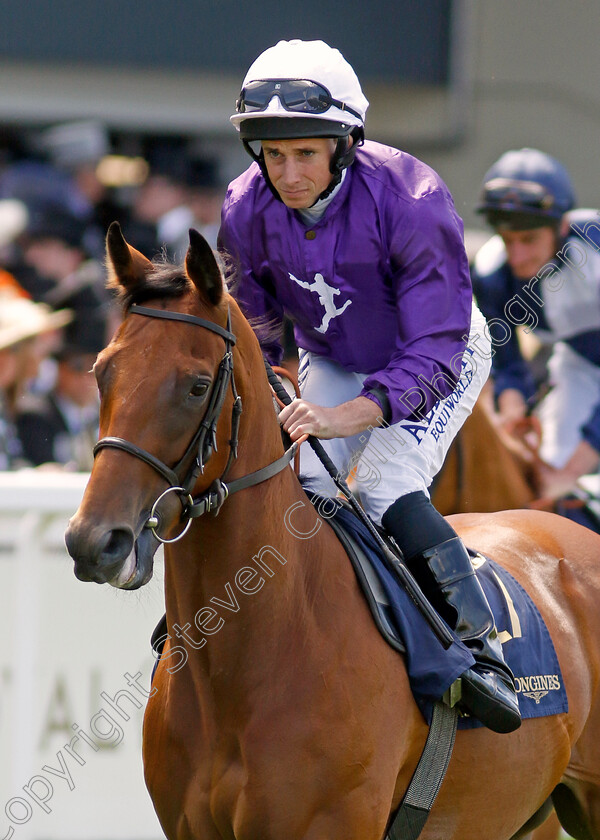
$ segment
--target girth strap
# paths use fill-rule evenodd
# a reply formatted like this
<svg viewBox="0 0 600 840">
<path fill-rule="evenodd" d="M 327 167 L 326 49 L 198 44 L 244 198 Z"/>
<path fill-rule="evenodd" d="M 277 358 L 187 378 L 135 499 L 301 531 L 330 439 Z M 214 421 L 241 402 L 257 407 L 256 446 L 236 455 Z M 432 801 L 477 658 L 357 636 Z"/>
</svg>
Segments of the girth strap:
<svg viewBox="0 0 600 840">
<path fill-rule="evenodd" d="M 456 707 L 450 707 L 441 700 L 435 703 L 429 732 L 423 752 L 408 788 L 386 836 L 386 840 L 416 840 L 422 831 L 438 793 L 446 773 L 453 749 L 457 727 L 458 713 Z"/>
</svg>

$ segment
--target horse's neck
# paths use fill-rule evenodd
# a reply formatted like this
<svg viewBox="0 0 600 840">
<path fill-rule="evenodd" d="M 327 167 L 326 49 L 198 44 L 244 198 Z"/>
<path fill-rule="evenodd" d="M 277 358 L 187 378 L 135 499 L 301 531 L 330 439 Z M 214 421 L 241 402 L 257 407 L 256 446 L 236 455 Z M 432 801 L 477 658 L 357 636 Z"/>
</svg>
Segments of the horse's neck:
<svg viewBox="0 0 600 840">
<path fill-rule="evenodd" d="M 279 474 L 257 485 L 234 494 L 225 501 L 217 518 L 207 514 L 195 523 L 184 541 L 167 547 L 165 578 L 168 618 L 171 623 L 199 625 L 198 611 L 206 608 L 205 617 L 213 610 L 224 618 L 230 617 L 243 608 L 248 617 L 261 625 L 260 632 L 265 633 L 263 618 L 271 625 L 275 612 L 289 608 L 289 598 L 296 598 L 296 589 L 305 598 L 307 568 L 294 560 L 303 554 L 307 556 L 319 549 L 318 540 L 305 536 L 314 532 L 318 518 L 289 466 Z M 273 596 L 279 592 L 283 597 L 256 597 L 263 589 Z M 246 632 L 252 632 L 251 620 L 246 627 Z"/>
<path fill-rule="evenodd" d="M 280 472 L 265 481 L 230 495 L 215 518 L 209 514 L 196 521 L 182 541 L 165 548 L 165 590 L 169 628 L 188 626 L 196 644 L 203 645 L 190 655 L 191 668 L 206 692 L 212 692 L 220 682 L 224 662 L 236 662 L 236 678 L 243 683 L 256 678 L 256 668 L 291 667 L 293 656 L 281 661 L 282 639 L 290 643 L 290 632 L 304 634 L 307 624 L 318 625 L 309 617 L 329 608 L 334 596 L 329 590 L 334 580 L 332 562 L 322 562 L 334 553 L 335 535 L 319 521 L 290 466 L 285 466 Z M 242 373 L 258 369 L 255 357 L 240 355 L 236 359 L 239 390 L 244 408 L 240 423 L 238 456 L 226 479 L 237 479 L 275 462 L 283 453 L 280 431 L 266 378 L 258 375 L 255 380 Z M 214 470 L 226 450 L 230 430 L 226 423 L 220 425 L 219 455 L 212 464 Z M 261 651 L 260 662 L 247 672 L 246 665 L 257 659 L 257 651 Z"/>
<path fill-rule="evenodd" d="M 187 627 L 188 640 L 178 637 L 175 643 L 188 651 L 183 682 L 192 681 L 199 706 L 218 716 L 227 715 L 232 697 L 236 697 L 236 710 L 230 710 L 234 717 L 242 714 L 240 703 L 250 715 L 256 686 L 272 684 L 274 674 L 285 683 L 293 680 L 297 649 L 319 649 L 322 611 L 330 609 L 335 596 L 329 589 L 335 580 L 330 534 L 323 525 L 313 537 L 305 538 L 319 521 L 290 468 L 261 485 L 240 492 L 227 500 L 217 518 L 208 518 L 189 532 L 185 545 L 178 550 L 174 545 L 166 558 L 165 585 L 169 631 L 173 639 L 176 624 L 181 628 Z"/>
</svg>

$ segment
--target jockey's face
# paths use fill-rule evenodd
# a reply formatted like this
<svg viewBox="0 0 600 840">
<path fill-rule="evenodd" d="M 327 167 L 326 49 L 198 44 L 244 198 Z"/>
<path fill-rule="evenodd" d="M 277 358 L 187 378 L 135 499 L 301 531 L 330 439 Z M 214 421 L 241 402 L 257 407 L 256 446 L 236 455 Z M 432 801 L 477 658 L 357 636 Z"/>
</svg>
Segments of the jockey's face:
<svg viewBox="0 0 600 840">
<path fill-rule="evenodd" d="M 323 191 L 327 188 L 333 177 L 329 167 L 335 148 L 335 140 L 328 138 L 314 138 L 308 139 L 270 140 L 262 142 L 266 167 L 271 182 L 285 205 L 293 209 L 305 209 L 311 207 Z"/>
<path fill-rule="evenodd" d="M 540 227 L 532 229 L 519 231 L 503 230 L 499 232 L 505 244 L 509 266 L 516 278 L 522 280 L 530 280 L 546 263 L 550 262 L 555 255 L 558 246 L 556 231 L 553 227 Z"/>
</svg>

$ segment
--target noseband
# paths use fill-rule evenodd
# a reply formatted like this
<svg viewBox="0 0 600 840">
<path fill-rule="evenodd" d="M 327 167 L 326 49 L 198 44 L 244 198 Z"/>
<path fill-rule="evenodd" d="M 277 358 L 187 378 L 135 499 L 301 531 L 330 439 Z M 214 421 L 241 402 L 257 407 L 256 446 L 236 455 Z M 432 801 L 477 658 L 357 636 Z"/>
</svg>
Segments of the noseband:
<svg viewBox="0 0 600 840">
<path fill-rule="evenodd" d="M 167 543 L 181 539 L 191 525 L 192 520 L 208 512 L 216 514 L 228 496 L 237 491 L 261 482 L 281 471 L 295 455 L 296 445 L 291 446 L 280 459 L 261 469 L 226 484 L 224 480 L 232 464 L 237 457 L 239 423 L 242 410 L 242 401 L 237 392 L 233 372 L 233 347 L 236 342 L 236 336 L 231 330 L 231 316 L 228 308 L 226 329 L 210 321 L 185 313 L 151 308 L 133 304 L 130 308 L 130 313 L 154 318 L 190 323 L 215 333 L 225 340 L 225 354 L 221 360 L 204 417 L 181 459 L 171 468 L 155 456 L 135 444 L 120 437 L 108 436 L 99 440 L 93 449 L 94 458 L 104 447 L 122 450 L 145 462 L 163 477 L 169 486 L 154 502 L 146 525 L 160 542 Z M 208 490 L 195 499 L 190 496 L 198 476 L 204 472 L 205 466 L 213 452 L 217 450 L 216 432 L 227 391 L 231 387 L 233 399 L 229 456 L 223 473 Z M 159 520 L 155 513 L 159 502 L 170 492 L 177 493 L 182 504 L 182 519 L 188 519 L 184 530 L 173 539 L 165 540 L 157 534 Z"/>
</svg>

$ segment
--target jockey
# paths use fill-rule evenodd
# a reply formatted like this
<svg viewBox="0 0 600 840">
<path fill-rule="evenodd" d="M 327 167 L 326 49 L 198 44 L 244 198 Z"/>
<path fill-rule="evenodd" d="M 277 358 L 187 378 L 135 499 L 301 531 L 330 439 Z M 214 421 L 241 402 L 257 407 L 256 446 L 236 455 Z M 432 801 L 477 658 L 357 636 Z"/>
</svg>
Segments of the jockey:
<svg viewBox="0 0 600 840">
<path fill-rule="evenodd" d="M 476 663 L 462 676 L 462 709 L 496 731 L 511 732 L 521 724 L 513 676 L 505 663 L 491 612 L 462 541 L 432 505 L 427 491 L 454 438 L 473 406 L 490 371 L 490 354 L 482 316 L 474 307 L 461 226 L 445 183 L 429 167 L 406 153 L 364 139 L 364 119 L 368 104 L 356 75 L 339 51 L 320 41 L 282 41 L 260 54 L 247 73 L 231 120 L 254 163 L 229 186 L 222 211 L 219 247 L 237 268 L 236 296 L 247 315 L 281 324 L 285 315 L 293 321 L 299 356 L 300 398 L 282 410 L 279 420 L 294 441 L 306 432 L 324 440 L 327 452 L 345 476 L 353 469 L 367 513 L 396 540 L 409 566 L 441 614 L 472 652 Z M 302 447 L 301 470 L 317 493 L 333 496 L 337 489 L 310 448 Z M 282 348 L 271 337 L 265 336 L 262 347 L 271 362 L 279 362 Z"/>
<path fill-rule="evenodd" d="M 496 400 L 501 419 L 508 430 L 527 415 L 534 393 L 533 379 L 522 354 L 516 328 L 519 324 L 553 349 L 548 364 L 550 391 L 536 410 L 542 426 L 540 457 L 550 467 L 542 469 L 540 495 L 554 500 L 572 491 L 579 476 L 597 471 L 600 458 L 600 216 L 596 210 L 574 210 L 574 190 L 568 173 L 558 161 L 537 149 L 525 148 L 504 153 L 485 175 L 479 210 L 496 233 L 479 251 L 474 259 L 473 280 L 477 300 L 488 321 L 493 343 L 493 374 Z"/>
</svg>

